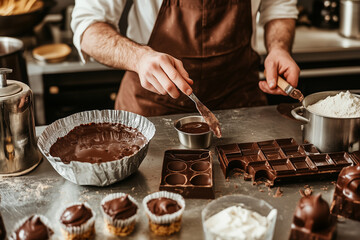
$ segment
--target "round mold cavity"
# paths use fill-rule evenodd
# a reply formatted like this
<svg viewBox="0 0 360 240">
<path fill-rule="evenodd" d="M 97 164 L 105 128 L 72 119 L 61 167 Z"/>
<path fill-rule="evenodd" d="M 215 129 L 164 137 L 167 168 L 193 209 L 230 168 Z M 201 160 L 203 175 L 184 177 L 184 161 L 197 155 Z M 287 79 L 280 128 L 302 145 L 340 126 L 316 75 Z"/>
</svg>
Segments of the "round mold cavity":
<svg viewBox="0 0 360 240">
<path fill-rule="evenodd" d="M 167 168 L 171 171 L 181 171 L 185 170 L 187 166 L 186 163 L 179 161 L 172 161 L 168 163 Z"/>
<path fill-rule="evenodd" d="M 190 179 L 190 183 L 194 185 L 201 186 L 210 185 L 211 183 L 210 175 L 206 174 L 199 174 L 194 176 Z"/>
<path fill-rule="evenodd" d="M 191 169 L 194 171 L 205 171 L 209 169 L 210 165 L 210 163 L 205 161 L 200 161 L 196 162 L 191 165 Z"/>
<path fill-rule="evenodd" d="M 182 185 L 186 183 L 186 179 L 185 175 L 176 173 L 172 174 L 170 174 L 166 176 L 165 181 L 167 184 L 172 185 Z"/>
<path fill-rule="evenodd" d="M 205 152 L 200 155 L 200 159 L 203 159 L 211 157 L 210 156 L 208 152 Z"/>
</svg>

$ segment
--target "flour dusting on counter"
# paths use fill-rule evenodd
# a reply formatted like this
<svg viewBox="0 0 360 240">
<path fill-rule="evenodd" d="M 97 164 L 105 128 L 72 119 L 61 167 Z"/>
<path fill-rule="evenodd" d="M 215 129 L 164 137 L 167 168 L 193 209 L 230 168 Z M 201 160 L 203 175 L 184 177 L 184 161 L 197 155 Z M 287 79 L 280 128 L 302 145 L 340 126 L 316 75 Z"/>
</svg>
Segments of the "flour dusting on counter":
<svg viewBox="0 0 360 240">
<path fill-rule="evenodd" d="M 344 92 L 341 92 L 334 96 L 330 96 L 311 105 L 307 106 L 307 110 L 313 113 L 323 116 L 337 118 L 353 118 L 360 117 L 360 98 L 359 98 L 352 94 L 348 91 Z"/>
<path fill-rule="evenodd" d="M 249 210 L 239 205 L 229 207 L 214 215 L 205 221 L 205 227 L 211 232 L 217 235 L 217 239 L 228 238 L 232 238 L 248 240 L 256 240 L 263 239 L 269 225 L 267 217 L 263 216 L 258 213 L 254 211 Z"/>
</svg>

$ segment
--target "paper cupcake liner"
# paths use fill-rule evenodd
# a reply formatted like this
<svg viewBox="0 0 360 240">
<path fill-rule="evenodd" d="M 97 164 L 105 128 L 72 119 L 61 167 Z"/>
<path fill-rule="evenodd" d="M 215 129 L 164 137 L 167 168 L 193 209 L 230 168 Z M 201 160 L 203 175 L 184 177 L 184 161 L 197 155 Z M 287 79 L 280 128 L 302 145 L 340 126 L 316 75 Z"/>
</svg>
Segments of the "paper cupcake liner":
<svg viewBox="0 0 360 240">
<path fill-rule="evenodd" d="M 70 234 L 79 235 L 86 233 L 88 231 L 93 227 L 94 227 L 96 216 L 95 212 L 92 209 L 88 203 L 84 202 L 76 202 L 71 204 L 70 204 L 60 209 L 58 216 L 61 228 L 65 231 Z M 80 205 L 82 204 L 86 205 L 84 206 L 91 210 L 92 214 L 92 216 L 91 218 L 87 220 L 87 222 L 79 226 L 67 226 L 61 222 L 60 218 L 64 211 L 69 207 L 76 205 Z"/>
<path fill-rule="evenodd" d="M 106 196 L 101 202 L 100 208 L 104 218 L 107 222 L 115 227 L 124 227 L 128 226 L 137 220 L 138 215 L 139 211 L 139 206 L 136 200 L 128 194 L 122 193 L 114 193 Z M 128 198 L 137 206 L 137 210 L 135 214 L 127 219 L 112 219 L 109 215 L 105 213 L 103 207 L 102 207 L 104 203 L 112 200 L 118 198 L 125 196 L 126 195 L 128 195 Z"/>
<path fill-rule="evenodd" d="M 159 191 L 161 192 L 156 192 L 151 194 L 147 196 L 143 199 L 143 206 L 145 210 L 146 213 L 152 222 L 158 224 L 168 224 L 178 220 L 181 218 L 185 208 L 185 201 L 183 197 L 179 194 L 174 193 L 165 191 Z M 161 197 L 175 200 L 180 205 L 181 209 L 175 213 L 162 215 L 163 216 L 158 216 L 152 213 L 148 208 L 147 204 L 150 200 L 158 198 L 162 198 Z"/>
<path fill-rule="evenodd" d="M 41 152 L 47 159 L 56 171 L 64 178 L 76 184 L 85 185 L 106 186 L 119 181 L 129 176 L 137 170 L 146 155 L 150 141 L 155 133 L 155 125 L 143 116 L 130 112 L 118 110 L 92 110 L 73 114 L 65 118 L 59 119 L 48 126 L 39 137 L 37 144 Z M 118 160 L 96 164 L 84 162 L 72 161 L 68 164 L 63 163 L 60 158 L 51 156 L 50 153 L 50 147 L 56 142 L 58 138 L 63 137 L 76 127 L 82 124 L 95 123 L 119 123 L 129 127 L 135 128 L 143 134 L 147 138 L 147 143 L 139 149 L 139 151 L 129 156 L 124 157 Z"/>
<path fill-rule="evenodd" d="M 51 229 L 52 233 L 49 239 L 53 239 L 54 233 L 54 229 L 51 223 L 45 216 L 37 214 L 35 214 L 26 217 L 18 221 L 14 226 L 15 226 L 11 234 L 8 239 L 11 240 L 15 240 L 17 239 L 15 231 L 16 232 L 31 216 L 35 216 L 39 217 L 42 222 L 50 229 Z"/>
</svg>

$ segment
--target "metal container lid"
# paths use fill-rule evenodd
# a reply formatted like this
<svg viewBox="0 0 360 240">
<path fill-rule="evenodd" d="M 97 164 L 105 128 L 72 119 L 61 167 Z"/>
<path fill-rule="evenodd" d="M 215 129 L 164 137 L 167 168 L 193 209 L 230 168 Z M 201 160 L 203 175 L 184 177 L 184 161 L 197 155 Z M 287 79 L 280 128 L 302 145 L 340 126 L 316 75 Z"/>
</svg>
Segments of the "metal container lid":
<svg viewBox="0 0 360 240">
<path fill-rule="evenodd" d="M 7 78 L 6 74 L 12 72 L 12 69 L 4 68 L 0 68 L 0 97 L 4 97 L 13 95 L 21 91 L 22 91 L 22 87 L 19 85 L 15 83 L 9 84 L 7 82 Z"/>
</svg>

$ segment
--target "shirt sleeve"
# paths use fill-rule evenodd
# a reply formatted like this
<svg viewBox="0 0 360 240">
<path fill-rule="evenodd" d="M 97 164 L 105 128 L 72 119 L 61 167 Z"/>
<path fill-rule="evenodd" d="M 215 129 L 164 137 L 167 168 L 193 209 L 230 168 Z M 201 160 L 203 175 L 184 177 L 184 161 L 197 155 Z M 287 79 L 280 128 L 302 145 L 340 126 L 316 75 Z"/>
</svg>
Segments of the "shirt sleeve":
<svg viewBox="0 0 360 240">
<path fill-rule="evenodd" d="M 298 11 L 296 6 L 297 2 L 297 0 L 262 0 L 260 6 L 259 13 L 260 11 L 260 17 L 259 24 L 264 25 L 268 22 L 274 19 L 278 19 L 287 18 L 297 19 L 298 15 Z"/>
<path fill-rule="evenodd" d="M 90 58 L 86 53 L 82 52 L 80 44 L 82 36 L 85 30 L 92 24 L 96 22 L 104 22 L 108 23 L 113 26 L 118 32 L 119 30 L 118 24 L 126 3 L 126 0 L 116 0 L 112 1 L 106 0 L 76 0 L 72 15 L 71 27 L 74 34 L 73 39 L 74 45 L 77 49 L 81 59 L 84 63 Z"/>
</svg>

